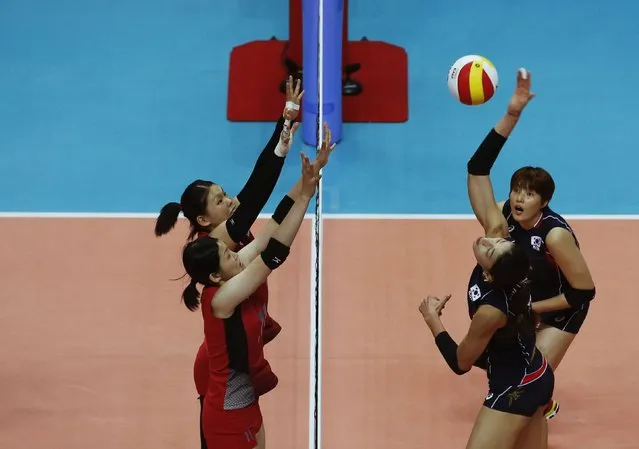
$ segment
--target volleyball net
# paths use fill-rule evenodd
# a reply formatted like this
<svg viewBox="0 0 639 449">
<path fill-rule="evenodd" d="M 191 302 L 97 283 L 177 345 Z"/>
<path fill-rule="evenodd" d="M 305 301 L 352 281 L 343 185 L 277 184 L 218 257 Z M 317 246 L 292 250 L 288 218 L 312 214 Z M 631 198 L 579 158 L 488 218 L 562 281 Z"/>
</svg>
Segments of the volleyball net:
<svg viewBox="0 0 639 449">
<path fill-rule="evenodd" d="M 342 37 L 344 14 L 342 0 L 304 0 L 302 13 L 303 41 L 303 84 L 305 92 L 302 110 L 302 136 L 305 143 L 314 148 L 321 146 L 324 136 L 324 123 L 327 123 L 334 143 L 341 139 L 342 123 Z M 312 238 L 312 265 L 310 319 L 311 335 L 310 340 L 309 431 L 309 449 L 321 449 L 322 357 L 322 233 L 323 229 L 322 206 L 323 196 L 322 189 L 323 181 L 320 179 L 315 199 Z"/>
</svg>

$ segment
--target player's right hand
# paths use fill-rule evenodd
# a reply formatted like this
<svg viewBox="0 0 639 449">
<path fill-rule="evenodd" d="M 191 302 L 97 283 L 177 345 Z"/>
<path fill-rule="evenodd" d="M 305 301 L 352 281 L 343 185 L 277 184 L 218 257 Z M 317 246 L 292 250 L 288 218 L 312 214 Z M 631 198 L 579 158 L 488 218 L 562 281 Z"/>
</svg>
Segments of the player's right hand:
<svg viewBox="0 0 639 449">
<path fill-rule="evenodd" d="M 423 316 L 427 320 L 433 317 L 437 317 L 441 316 L 443 310 L 446 304 L 450 299 L 452 295 L 448 294 L 442 299 L 434 296 L 428 295 L 426 299 L 423 299 L 419 307 L 419 309 Z"/>
<path fill-rule="evenodd" d="M 299 122 L 295 122 L 289 130 L 285 125 L 280 135 L 280 140 L 281 144 L 280 149 L 281 155 L 286 156 L 290 150 L 293 140 L 293 138 L 299 126 Z"/>
<path fill-rule="evenodd" d="M 293 121 L 298 117 L 302 98 L 305 92 L 301 88 L 301 82 L 298 78 L 293 89 L 293 77 L 290 75 L 286 83 L 286 103 L 285 108 L 283 113 L 283 117 L 287 120 Z M 294 105 L 294 107 L 290 107 Z"/>
<path fill-rule="evenodd" d="M 509 103 L 507 111 L 509 115 L 519 116 L 530 100 L 531 100 L 537 95 L 530 91 L 531 83 L 531 74 L 525 68 L 519 68 L 517 75 L 517 82 L 515 91 Z"/>
<path fill-rule="evenodd" d="M 306 199 L 310 199 L 314 194 L 319 181 L 322 175 L 315 171 L 314 167 L 311 163 L 308 157 L 303 153 L 301 153 L 302 163 L 302 177 L 301 190 L 300 195 Z"/>
<path fill-rule="evenodd" d="M 324 128 L 323 139 L 322 144 L 318 150 L 313 165 L 315 172 L 319 174 L 320 170 L 327 165 L 330 156 L 332 152 L 336 147 L 336 143 L 331 144 L 332 134 L 327 122 L 324 122 Z"/>
</svg>

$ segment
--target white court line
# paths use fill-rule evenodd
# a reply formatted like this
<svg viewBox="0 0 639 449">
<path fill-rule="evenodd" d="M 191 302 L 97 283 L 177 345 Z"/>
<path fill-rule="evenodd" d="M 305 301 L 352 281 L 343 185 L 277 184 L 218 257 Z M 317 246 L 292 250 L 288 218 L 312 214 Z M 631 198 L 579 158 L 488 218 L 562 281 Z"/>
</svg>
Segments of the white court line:
<svg viewBox="0 0 639 449">
<path fill-rule="evenodd" d="M 323 216 L 325 219 L 346 220 L 477 220 L 473 214 L 334 214 L 324 213 Z M 563 217 L 570 220 L 639 220 L 639 214 L 562 214 Z"/>
<path fill-rule="evenodd" d="M 110 219 L 157 219 L 158 213 L 120 213 L 66 212 L 0 212 L 0 218 L 49 218 L 53 219 L 64 218 L 93 219 L 99 218 Z M 470 214 L 340 214 L 322 213 L 323 219 L 334 220 L 475 220 L 474 215 Z M 611 221 L 634 220 L 639 220 L 639 214 L 565 214 L 561 215 L 568 220 L 607 220 Z M 272 215 L 269 213 L 259 214 L 259 219 L 269 219 Z M 315 214 L 306 214 L 304 219 L 312 219 Z"/>
</svg>

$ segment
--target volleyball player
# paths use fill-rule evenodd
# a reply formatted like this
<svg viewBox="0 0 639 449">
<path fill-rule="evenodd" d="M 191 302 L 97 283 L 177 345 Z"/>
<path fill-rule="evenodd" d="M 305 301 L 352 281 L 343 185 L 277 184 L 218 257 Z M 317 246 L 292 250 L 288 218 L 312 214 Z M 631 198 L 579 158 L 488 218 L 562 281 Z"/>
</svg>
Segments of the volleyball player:
<svg viewBox="0 0 639 449">
<path fill-rule="evenodd" d="M 450 368 L 458 375 L 467 373 L 483 354 L 487 354 L 489 391 L 477 417 L 466 447 L 468 449 L 547 449 L 547 423 L 543 415 L 544 408 L 552 396 L 554 385 L 554 375 L 552 369 L 543 355 L 535 346 L 535 320 L 531 308 L 528 276 L 529 260 L 523 248 L 504 238 L 489 234 L 476 240 L 473 245 L 477 265 L 471 275 L 468 287 L 468 304 L 471 323 L 466 335 L 459 345 L 449 335 L 439 317 L 450 295 L 442 299 L 430 295 L 420 304 L 420 310 L 435 339 L 436 344 Z"/>
<path fill-rule="evenodd" d="M 210 377 L 202 414 L 203 431 L 209 448 L 242 449 L 265 448 L 264 426 L 254 379 L 275 379 L 269 364 L 264 357 L 262 335 L 267 294 L 263 287 L 269 274 L 286 260 L 319 179 L 319 164 L 311 164 L 307 157 L 302 154 L 302 178 L 282 200 L 268 223 L 253 241 L 238 252 L 231 251 L 223 241 L 212 236 L 201 237 L 186 245 L 183 254 L 183 263 L 192 283 L 184 290 L 183 299 L 187 307 L 192 310 L 200 305 L 197 283 L 203 285 L 201 304 L 205 337 L 208 350 Z M 334 146 L 323 145 L 317 157 L 327 159 Z"/>
<path fill-rule="evenodd" d="M 485 237 L 478 238 L 472 245 L 477 264 L 469 280 L 467 300 L 471 322 L 466 335 L 459 345 L 450 336 L 439 318 L 450 295 L 442 299 L 430 295 L 422 301 L 419 309 L 434 337 L 437 346 L 450 368 L 458 375 L 466 374 L 474 365 L 486 369 L 489 388 L 467 443 L 466 449 L 547 449 L 547 422 L 544 416 L 545 407 L 550 402 L 554 389 L 554 373 L 545 356 L 536 346 L 535 317 L 532 308 L 530 290 L 531 262 L 525 249 L 510 239 L 505 219 L 494 200 L 489 178 L 478 174 L 484 172 L 486 164 L 485 149 L 483 143 L 468 164 L 468 190 L 472 207 L 485 231 Z M 529 82 L 523 81 L 520 76 L 518 88 L 511 103 L 526 103 L 532 96 L 528 90 Z M 508 132 L 514 127 L 510 114 L 515 112 L 509 108 L 509 113 L 495 128 L 496 132 Z"/>
<path fill-rule="evenodd" d="M 170 202 L 163 207 L 156 222 L 155 231 L 157 237 L 169 232 L 174 227 L 181 211 L 189 221 L 191 231 L 187 240 L 210 234 L 220 239 L 232 250 L 243 248 L 254 239 L 250 229 L 269 198 L 278 180 L 295 133 L 299 125 L 296 121 L 304 92 L 298 79 L 294 87 L 293 80 L 290 76 L 286 85 L 286 101 L 282 116 L 278 121 L 271 137 L 255 163 L 253 171 L 238 195 L 231 199 L 221 186 L 210 181 L 196 180 L 187 187 L 182 195 L 180 203 Z M 201 408 L 208 386 L 209 373 L 208 366 L 207 348 L 205 341 L 200 345 L 195 359 L 193 372 L 195 384 Z M 281 332 L 281 327 L 266 310 L 266 323 L 263 337 L 266 344 L 271 341 Z M 260 393 L 265 394 L 276 385 L 261 385 Z M 201 431 L 200 432 L 202 449 L 207 448 Z M 267 290 L 266 284 L 263 288 Z"/>
<path fill-rule="evenodd" d="M 511 177 L 509 199 L 497 205 L 495 201 L 489 173 L 500 151 L 516 125 L 524 108 L 534 96 L 530 91 L 531 77 L 525 70 L 519 70 L 516 90 L 508 106 L 506 115 L 486 137 L 469 163 L 469 191 L 474 212 L 477 218 L 487 232 L 498 228 L 504 228 L 501 232 L 511 236 L 515 243 L 525 249 L 532 263 L 531 290 L 533 311 L 539 315 L 540 323 L 537 333 L 537 345 L 548 360 L 552 368 L 556 370 L 581 327 L 588 312 L 590 302 L 595 296 L 595 286 L 587 265 L 580 250 L 578 241 L 567 221 L 548 206 L 554 193 L 555 185 L 549 173 L 542 168 L 529 166 L 518 169 Z M 547 419 L 554 417 L 559 410 L 559 404 L 554 400 L 549 403 L 545 413 Z M 494 214 L 494 210 L 501 210 L 499 215 Z"/>
</svg>

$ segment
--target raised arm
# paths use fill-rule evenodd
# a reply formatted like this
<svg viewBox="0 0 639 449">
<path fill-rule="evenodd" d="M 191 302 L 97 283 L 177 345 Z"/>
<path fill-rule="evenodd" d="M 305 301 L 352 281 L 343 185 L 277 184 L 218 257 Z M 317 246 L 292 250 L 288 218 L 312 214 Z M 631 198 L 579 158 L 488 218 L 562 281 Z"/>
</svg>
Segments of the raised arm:
<svg viewBox="0 0 639 449">
<path fill-rule="evenodd" d="M 483 354 L 495 332 L 506 324 L 508 318 L 498 309 L 489 305 L 481 305 L 473 317 L 467 334 L 458 346 L 446 330 L 440 319 L 442 309 L 450 297 L 448 296 L 442 300 L 435 297 L 429 296 L 420 304 L 420 310 L 428 327 L 435 338 L 435 342 L 442 355 L 452 371 L 461 376 L 472 369 L 473 365 Z"/>
<path fill-rule="evenodd" d="M 260 252 L 260 257 L 256 257 L 244 270 L 226 282 L 216 293 L 211 303 L 212 310 L 214 315 L 221 318 L 226 318 L 232 315 L 234 308 L 247 298 L 266 280 L 270 273 L 284 263 L 290 251 L 290 247 L 299 229 L 311 199 L 314 194 L 319 178 L 308 158 L 302 153 L 303 182 L 298 197 L 275 232 L 269 240 L 264 250 Z"/>
<path fill-rule="evenodd" d="M 302 176 L 283 199 L 279 203 L 271 218 L 255 239 L 251 243 L 240 250 L 238 254 L 243 263 L 247 265 L 265 249 L 268 242 L 284 219 L 292 206 L 298 200 L 304 185 L 304 176 Z M 317 152 L 316 157 L 312 165 L 315 174 L 319 175 L 320 171 L 327 165 L 329 158 L 337 144 L 331 144 L 332 134 L 326 122 L 324 125 L 324 135 L 322 144 Z"/>
<path fill-rule="evenodd" d="M 251 174 L 244 186 L 235 199 L 239 204 L 234 213 L 228 220 L 214 230 L 211 235 L 223 241 L 232 249 L 244 238 L 254 223 L 273 191 L 281 173 L 285 159 L 292 144 L 294 135 L 300 123 L 294 123 L 299 113 L 299 108 L 304 92 L 300 89 L 301 85 L 299 79 L 293 89 L 293 80 L 290 76 L 287 82 L 287 99 L 282 116 L 278 121 L 272 136 L 258 158 Z"/>
<path fill-rule="evenodd" d="M 505 115 L 488 134 L 482 142 L 467 164 L 468 172 L 468 192 L 473 212 L 484 229 L 487 236 L 496 237 L 504 237 L 508 235 L 507 224 L 500 207 L 496 202 L 490 177 L 490 172 L 503 146 L 515 127 L 523 110 L 527 104 L 535 95 L 530 92 L 530 74 L 524 69 L 519 69 L 517 76 L 517 87 L 510 101 Z"/>
</svg>

